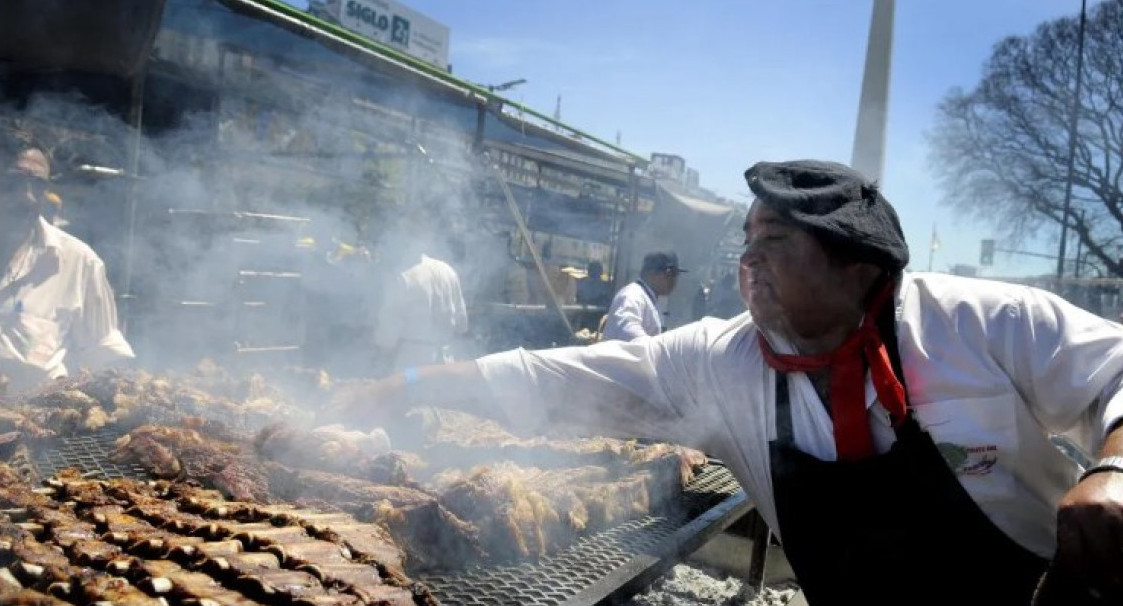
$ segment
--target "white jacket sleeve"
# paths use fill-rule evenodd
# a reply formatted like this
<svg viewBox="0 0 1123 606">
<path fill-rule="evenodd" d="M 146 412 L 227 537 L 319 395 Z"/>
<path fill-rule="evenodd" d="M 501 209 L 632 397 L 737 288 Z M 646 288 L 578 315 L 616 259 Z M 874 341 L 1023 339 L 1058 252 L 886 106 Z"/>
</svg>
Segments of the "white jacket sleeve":
<svg viewBox="0 0 1123 606">
<path fill-rule="evenodd" d="M 698 442 L 692 434 L 694 413 L 700 406 L 698 396 L 708 357 L 704 325 L 696 323 L 657 336 L 629 342 L 607 341 L 590 346 L 531 351 L 519 349 L 483 357 L 476 361 L 495 398 L 496 403 L 516 429 L 533 434 L 560 427 L 579 433 L 625 437 L 642 437 L 691 444 Z"/>
<path fill-rule="evenodd" d="M 1050 431 L 1069 434 L 1091 452 L 1099 449 L 1105 430 L 1123 418 L 1123 400 L 1118 393 L 1123 370 L 1123 326 L 1092 314 L 1047 291 L 1027 288 L 1018 304 L 998 311 L 992 319 L 998 330 L 993 353 L 1009 374 L 1039 421 Z"/>
</svg>

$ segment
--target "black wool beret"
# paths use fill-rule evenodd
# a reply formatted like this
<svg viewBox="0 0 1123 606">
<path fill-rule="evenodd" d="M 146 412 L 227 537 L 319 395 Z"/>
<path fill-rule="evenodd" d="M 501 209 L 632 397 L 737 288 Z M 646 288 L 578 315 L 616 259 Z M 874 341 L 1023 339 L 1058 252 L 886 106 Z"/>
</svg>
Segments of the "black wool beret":
<svg viewBox="0 0 1123 606">
<path fill-rule="evenodd" d="M 811 160 L 798 160 L 783 162 L 759 162 L 745 172 L 746 181 L 759 202 L 774 210 L 787 220 L 812 234 L 827 246 L 854 261 L 870 263 L 892 271 L 902 270 L 909 262 L 909 252 L 897 214 L 875 185 L 858 171 L 839 163 Z"/>
</svg>

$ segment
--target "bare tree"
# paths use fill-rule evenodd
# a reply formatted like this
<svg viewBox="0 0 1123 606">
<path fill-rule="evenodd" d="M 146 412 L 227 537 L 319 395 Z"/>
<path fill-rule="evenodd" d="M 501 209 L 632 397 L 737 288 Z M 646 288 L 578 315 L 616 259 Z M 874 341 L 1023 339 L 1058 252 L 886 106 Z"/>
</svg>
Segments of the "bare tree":
<svg viewBox="0 0 1123 606">
<path fill-rule="evenodd" d="M 1051 231 L 1066 221 L 1072 233 L 1079 238 L 1095 265 L 1118 277 L 1123 274 L 1123 65 L 1123 0 L 1106 0 L 1090 8 L 1086 24 L 1082 89 L 1079 102 L 1071 211 L 1064 217 L 1063 202 L 1067 175 L 1070 119 L 1077 61 L 1078 16 L 1042 23 L 1032 35 L 1007 38 L 999 42 L 985 65 L 981 82 L 971 91 L 952 89 L 938 107 L 936 125 L 930 136 L 931 159 L 944 194 L 943 202 L 991 223 L 1001 235 L 1017 240 L 1043 229 Z"/>
</svg>

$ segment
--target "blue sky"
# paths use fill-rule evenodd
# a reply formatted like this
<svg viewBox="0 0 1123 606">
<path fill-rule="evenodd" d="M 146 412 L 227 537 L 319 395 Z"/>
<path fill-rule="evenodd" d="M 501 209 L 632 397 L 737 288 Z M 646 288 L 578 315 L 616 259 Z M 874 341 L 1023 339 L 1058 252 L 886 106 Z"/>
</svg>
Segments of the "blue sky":
<svg viewBox="0 0 1123 606">
<path fill-rule="evenodd" d="M 701 172 L 702 184 L 736 201 L 748 200 L 741 172 L 755 161 L 811 157 L 848 162 L 853 138 L 872 0 L 748 0 L 552 2 L 521 0 L 408 0 L 403 3 L 450 27 L 453 73 L 472 81 L 493 85 L 522 77 L 529 81 L 507 93 L 509 97 L 551 115 L 558 95 L 562 96 L 562 120 L 611 142 L 620 131 L 623 146 L 642 155 L 657 152 L 676 153 Z M 912 269 L 927 269 L 932 228 L 936 224 L 941 245 L 933 260 L 933 269 L 946 271 L 953 263 L 977 264 L 981 239 L 991 236 L 990 228 L 938 204 L 940 193 L 929 170 L 926 134 L 932 127 L 937 104 L 951 86 L 973 87 L 994 44 L 1004 36 L 1029 34 L 1040 22 L 1079 13 L 1080 0 L 897 0 L 884 192 L 899 210 L 913 256 Z M 1000 254 L 983 275 L 1018 275 L 1053 272 L 1052 261 Z M 1042 252 L 1056 251 L 1056 239 L 1023 244 L 1024 248 Z"/>
</svg>

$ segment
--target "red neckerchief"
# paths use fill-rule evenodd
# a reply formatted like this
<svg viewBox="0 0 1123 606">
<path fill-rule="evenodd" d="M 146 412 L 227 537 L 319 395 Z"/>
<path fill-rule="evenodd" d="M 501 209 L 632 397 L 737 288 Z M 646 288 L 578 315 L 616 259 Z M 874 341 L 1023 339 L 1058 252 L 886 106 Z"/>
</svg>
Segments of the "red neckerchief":
<svg viewBox="0 0 1123 606">
<path fill-rule="evenodd" d="M 829 353 L 806 356 L 779 354 L 774 351 L 761 332 L 757 334 L 765 361 L 775 370 L 785 372 L 808 372 L 830 368 L 830 405 L 834 426 L 834 435 L 839 460 L 852 461 L 862 459 L 875 454 L 865 403 L 864 378 L 867 361 L 879 401 L 888 412 L 893 426 L 897 427 L 906 418 L 906 403 L 904 387 L 894 373 L 886 347 L 878 331 L 876 318 L 890 298 L 896 285 L 891 280 L 878 293 L 868 308 L 862 323 L 838 348 Z"/>
</svg>

